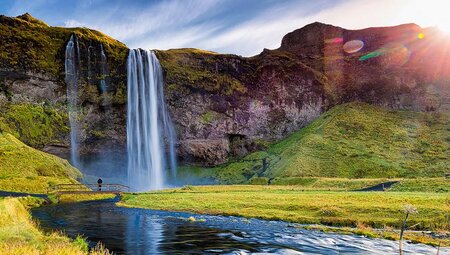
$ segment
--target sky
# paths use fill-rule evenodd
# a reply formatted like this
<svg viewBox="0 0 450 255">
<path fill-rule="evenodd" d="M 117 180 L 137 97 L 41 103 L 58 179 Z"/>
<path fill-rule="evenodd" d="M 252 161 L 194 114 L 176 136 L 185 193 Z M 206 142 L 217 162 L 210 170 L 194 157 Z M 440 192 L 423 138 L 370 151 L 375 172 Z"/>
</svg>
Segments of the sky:
<svg viewBox="0 0 450 255">
<path fill-rule="evenodd" d="M 154 0 L 0 0 L 0 15 L 17 16 L 27 12 L 53 26 L 76 27 L 87 27 L 99 30 L 126 44 L 129 48 L 159 49 L 182 48 L 197 48 L 219 52 L 250 56 L 258 54 L 265 48 L 274 49 L 280 46 L 282 37 L 289 32 L 316 21 L 331 24 L 349 29 L 357 29 L 378 26 L 388 26 L 406 23 L 415 23 L 423 27 L 436 26 L 442 30 L 450 32 L 450 15 L 446 13 L 450 8 L 450 0 L 162 0 L 158 1 Z"/>
</svg>

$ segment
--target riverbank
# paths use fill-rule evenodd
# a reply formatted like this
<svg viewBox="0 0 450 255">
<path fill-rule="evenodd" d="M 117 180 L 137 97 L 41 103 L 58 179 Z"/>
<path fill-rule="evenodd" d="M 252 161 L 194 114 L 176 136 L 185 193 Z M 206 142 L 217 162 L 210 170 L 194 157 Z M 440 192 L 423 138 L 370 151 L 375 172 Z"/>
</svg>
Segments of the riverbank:
<svg viewBox="0 0 450 255">
<path fill-rule="evenodd" d="M 321 191 L 302 191 L 302 189 L 290 186 L 254 186 L 238 185 L 234 186 L 188 186 L 181 188 L 141 194 L 125 194 L 118 205 L 126 207 L 134 207 L 159 210 L 191 212 L 203 214 L 239 216 L 243 217 L 270 220 L 280 220 L 290 222 L 342 227 L 342 231 L 362 234 L 373 237 L 396 239 L 398 235 L 394 230 L 400 228 L 404 216 L 403 207 L 409 204 L 417 208 L 418 213 L 410 216 L 408 220 L 408 226 L 416 225 L 408 231 L 405 238 L 416 242 L 446 246 L 450 246 L 450 242 L 448 237 L 450 226 L 448 219 L 450 211 L 450 201 L 447 193 L 405 192 L 343 192 Z M 447 238 L 439 238 L 442 234 Z"/>
<path fill-rule="evenodd" d="M 55 232 L 51 233 L 44 233 L 32 219 L 28 209 L 34 206 L 38 206 L 43 203 L 43 199 L 26 197 L 22 198 L 12 198 L 0 198 L 0 255 L 19 255 L 40 254 L 57 255 L 61 254 L 72 255 L 83 255 L 88 254 L 92 255 L 109 254 L 106 250 L 100 248 L 89 252 L 87 243 L 83 238 L 78 237 L 74 240 L 60 233 Z"/>
</svg>

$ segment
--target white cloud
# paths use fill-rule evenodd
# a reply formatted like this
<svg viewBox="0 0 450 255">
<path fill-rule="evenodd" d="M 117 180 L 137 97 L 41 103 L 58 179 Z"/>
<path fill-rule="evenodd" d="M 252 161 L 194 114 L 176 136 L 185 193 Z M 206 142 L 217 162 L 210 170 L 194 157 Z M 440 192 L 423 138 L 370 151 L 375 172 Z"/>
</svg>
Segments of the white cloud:
<svg viewBox="0 0 450 255">
<path fill-rule="evenodd" d="M 448 10 L 445 6 L 450 5 L 450 1 L 438 0 L 423 1 L 417 0 L 369 0 L 365 1 L 353 0 L 323 10 L 311 15 L 304 16 L 299 14 L 300 4 L 297 6 L 289 6 L 275 11 L 271 10 L 261 14 L 249 21 L 230 29 L 224 33 L 206 39 L 198 45 L 202 48 L 230 53 L 239 53 L 246 56 L 254 55 L 260 53 L 263 48 L 275 48 L 279 47 L 283 36 L 289 32 L 306 25 L 317 21 L 343 27 L 349 29 L 359 29 L 376 26 L 391 26 L 406 23 L 416 23 L 422 26 L 433 26 L 438 24 L 435 20 L 439 21 L 443 19 L 436 18 L 436 14 L 442 13 L 438 10 Z"/>
<path fill-rule="evenodd" d="M 64 22 L 64 26 L 67 27 L 82 27 L 87 26 L 87 25 L 76 20 L 70 19 L 72 20 L 68 20 Z"/>
<path fill-rule="evenodd" d="M 73 20 L 67 20 L 65 24 L 70 25 L 74 24 L 89 27 L 100 30 L 105 33 L 119 40 L 126 42 L 130 41 L 134 45 L 134 41 L 143 41 L 138 37 L 149 37 L 150 34 L 166 30 L 168 32 L 160 36 L 166 36 L 175 32 L 181 32 L 183 27 L 209 11 L 213 8 L 216 2 L 212 1 L 188 0 L 183 1 L 180 0 L 176 1 L 163 1 L 155 5 L 143 9 L 129 8 L 117 4 L 117 8 L 103 12 L 99 17 L 95 14 L 86 18 L 81 22 L 73 22 Z M 145 48 L 146 45 L 139 46 Z"/>
</svg>

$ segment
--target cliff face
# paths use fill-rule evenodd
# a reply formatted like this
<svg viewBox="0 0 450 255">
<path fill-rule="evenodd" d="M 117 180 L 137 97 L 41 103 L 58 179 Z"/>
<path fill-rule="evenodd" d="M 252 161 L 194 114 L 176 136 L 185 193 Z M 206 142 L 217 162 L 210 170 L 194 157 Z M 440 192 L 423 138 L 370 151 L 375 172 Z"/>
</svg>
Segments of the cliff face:
<svg viewBox="0 0 450 255">
<path fill-rule="evenodd" d="M 319 23 L 313 23 L 284 36 L 280 49 L 266 50 L 250 59 L 232 55 L 222 55 L 190 49 L 159 51 L 158 56 L 165 71 L 168 101 L 177 124 L 180 141 L 179 154 L 189 161 L 205 163 L 212 165 L 227 161 L 227 156 L 241 156 L 264 146 L 264 141 L 278 140 L 306 125 L 332 106 L 353 101 L 361 101 L 394 109 L 405 109 L 429 111 L 449 110 L 450 64 L 450 40 L 438 32 L 409 24 L 391 27 L 350 30 Z"/>
<path fill-rule="evenodd" d="M 0 128 L 14 134 L 29 145 L 63 156 L 67 155 L 69 140 L 68 135 L 69 129 L 67 125 L 66 86 L 64 79 L 64 66 L 66 45 L 71 35 L 76 35 L 79 45 L 78 63 L 80 75 L 79 94 L 80 99 L 79 116 L 79 124 L 82 128 L 81 133 L 81 147 L 82 153 L 86 153 L 104 150 L 106 145 L 120 147 L 125 143 L 125 132 L 126 74 L 125 64 L 128 48 L 123 44 L 99 32 L 85 28 L 71 28 L 51 27 L 27 14 L 14 18 L 0 16 Z M 102 46 L 107 57 L 107 64 L 110 75 L 102 76 L 100 70 L 100 52 Z M 100 79 L 105 79 L 108 85 L 107 90 L 101 94 Z M 45 138 L 38 141 L 37 137 Z"/>
<path fill-rule="evenodd" d="M 266 52 L 252 58 L 244 58 L 233 55 L 221 55 L 189 49 L 158 51 L 158 57 L 165 71 L 167 101 L 177 125 L 179 140 L 179 154 L 185 160 L 191 162 L 200 162 L 209 165 L 227 162 L 229 156 L 241 156 L 263 147 L 266 141 L 277 140 L 305 125 L 321 114 L 324 107 L 324 76 L 297 60 L 294 55 L 282 51 Z"/>
<path fill-rule="evenodd" d="M 450 80 L 450 41 L 436 31 L 409 24 L 393 27 L 350 30 L 319 23 L 314 23 L 285 35 L 278 50 L 265 50 L 257 56 L 246 58 L 234 55 L 226 55 L 194 49 L 181 49 L 156 52 L 164 71 L 166 86 L 166 100 L 176 126 L 179 141 L 178 154 L 181 160 L 194 164 L 213 165 L 227 162 L 230 157 L 239 157 L 265 147 L 268 142 L 278 140 L 306 125 L 332 106 L 357 100 L 396 109 L 406 109 L 436 111 L 448 109 Z M 71 29 L 51 27 L 26 15 L 16 18 L 0 17 L 0 100 L 4 117 L 11 105 L 27 103 L 40 105 L 46 109 L 55 110 L 63 120 L 68 117 L 65 113 L 64 50 L 70 35 L 75 34 L 80 42 L 80 57 L 82 80 L 80 90 L 82 135 L 81 140 L 83 153 L 102 151 L 111 147 L 124 148 L 125 141 L 126 67 L 127 48 L 122 44 L 98 32 L 84 28 Z M 110 74 L 107 78 L 109 86 L 106 93 L 101 93 L 99 87 L 98 55 L 100 44 L 105 48 Z M 60 150 L 50 150 L 68 145 L 67 126 L 53 132 L 52 142 L 44 141 L 40 146 L 56 153 Z M 7 118 L 7 128 L 14 129 Z"/>
</svg>

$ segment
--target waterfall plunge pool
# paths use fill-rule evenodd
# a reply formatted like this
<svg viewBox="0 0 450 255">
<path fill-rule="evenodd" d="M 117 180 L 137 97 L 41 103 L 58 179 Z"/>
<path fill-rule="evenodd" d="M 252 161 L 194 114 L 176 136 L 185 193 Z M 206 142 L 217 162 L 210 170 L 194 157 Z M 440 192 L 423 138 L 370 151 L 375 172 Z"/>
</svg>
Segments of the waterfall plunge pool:
<svg viewBox="0 0 450 255">
<path fill-rule="evenodd" d="M 97 242 L 102 242 L 108 249 L 116 254 L 267 254 L 398 254 L 398 242 L 388 240 L 367 238 L 362 236 L 327 233 L 296 228 L 289 223 L 278 221 L 269 221 L 236 217 L 215 216 L 132 208 L 117 207 L 114 200 L 96 201 L 48 206 L 33 209 L 32 214 L 35 219 L 39 220 L 41 228 L 47 231 L 61 230 L 74 239 L 79 234 L 87 238 L 91 247 L 95 246 Z M 436 248 L 421 244 L 411 244 L 404 242 L 404 254 L 436 254 Z M 450 254 L 450 249 L 441 249 L 440 254 Z M 192 216 L 196 221 L 188 219 Z"/>
</svg>

